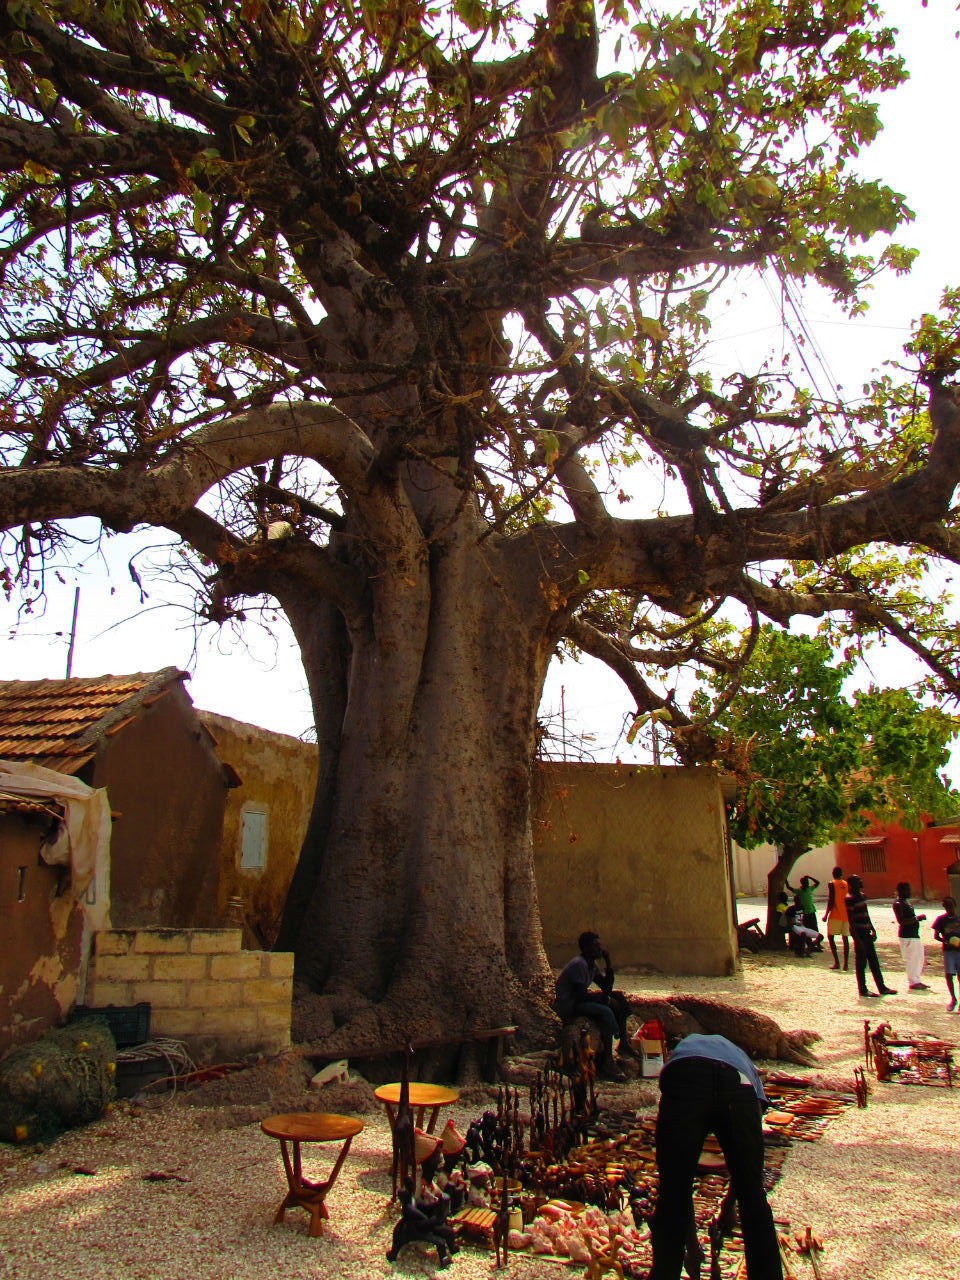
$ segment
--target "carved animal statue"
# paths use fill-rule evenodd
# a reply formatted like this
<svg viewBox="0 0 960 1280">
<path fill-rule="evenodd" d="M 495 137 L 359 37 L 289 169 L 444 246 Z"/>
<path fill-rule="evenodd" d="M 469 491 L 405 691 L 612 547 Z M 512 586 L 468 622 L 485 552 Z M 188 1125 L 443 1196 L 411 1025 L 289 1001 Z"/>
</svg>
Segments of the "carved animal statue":
<svg viewBox="0 0 960 1280">
<path fill-rule="evenodd" d="M 506 1267 L 508 1259 L 509 1239 L 509 1212 L 508 1179 L 504 1171 L 501 1181 L 501 1196 L 497 1215 L 492 1228 L 492 1232 L 495 1250 L 497 1268 Z"/>
<path fill-rule="evenodd" d="M 615 1238 L 611 1243 L 601 1248 L 589 1242 L 591 1258 L 586 1270 L 587 1280 L 600 1280 L 605 1273 L 611 1272 L 617 1276 L 619 1280 L 623 1280 L 623 1268 L 617 1257 L 620 1247 L 620 1238 Z"/>
<path fill-rule="evenodd" d="M 498 1163 L 497 1130 L 497 1114 L 492 1111 L 485 1111 L 481 1117 L 480 1128 L 480 1137 L 484 1159 L 491 1164 Z"/>
<path fill-rule="evenodd" d="M 719 1034 L 736 1044 L 752 1057 L 790 1062 L 806 1066 L 817 1066 L 817 1059 L 807 1047 L 821 1038 L 818 1033 L 806 1030 L 784 1031 L 775 1020 L 750 1008 L 731 1005 L 708 997 L 681 994 L 663 998 L 628 997 L 631 1012 L 642 1021 L 656 1019 L 661 1023 L 671 1042 L 693 1033 Z"/>
<path fill-rule="evenodd" d="M 401 1206 L 401 1217 L 394 1229 L 391 1248 L 386 1255 L 388 1261 L 395 1262 L 400 1250 L 410 1243 L 421 1242 L 436 1247 L 440 1267 L 448 1267 L 457 1248 L 453 1230 L 446 1221 L 450 1208 L 450 1198 L 442 1194 L 434 1205 L 414 1199 L 414 1177 L 407 1177 L 398 1195 Z"/>
<path fill-rule="evenodd" d="M 468 1128 L 465 1141 L 466 1149 L 469 1154 L 469 1164 L 477 1164 L 481 1157 L 482 1149 L 481 1134 L 479 1125 L 476 1121 L 472 1121 Z"/>
<path fill-rule="evenodd" d="M 415 1136 L 414 1114 L 409 1101 L 409 1079 L 410 1061 L 413 1056 L 412 1046 L 408 1045 L 403 1056 L 400 1094 L 392 1134 L 393 1145 L 392 1160 L 392 1199 L 398 1196 L 398 1184 L 406 1178 L 408 1172 L 414 1171 L 416 1167 Z"/>
</svg>

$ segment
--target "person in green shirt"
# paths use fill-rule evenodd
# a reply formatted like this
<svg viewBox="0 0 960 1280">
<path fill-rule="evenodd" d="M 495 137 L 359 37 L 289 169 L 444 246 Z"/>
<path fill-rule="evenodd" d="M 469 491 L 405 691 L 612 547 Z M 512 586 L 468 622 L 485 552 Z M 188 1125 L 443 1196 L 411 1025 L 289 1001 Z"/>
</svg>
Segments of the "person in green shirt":
<svg viewBox="0 0 960 1280">
<path fill-rule="evenodd" d="M 813 895 L 815 890 L 821 882 L 814 877 L 806 875 L 801 878 L 799 889 L 795 888 L 787 882 L 787 889 L 796 895 L 799 900 L 803 913 L 803 926 L 819 934 L 817 926 L 817 911 Z M 822 950 L 822 943 L 815 949 Z"/>
</svg>

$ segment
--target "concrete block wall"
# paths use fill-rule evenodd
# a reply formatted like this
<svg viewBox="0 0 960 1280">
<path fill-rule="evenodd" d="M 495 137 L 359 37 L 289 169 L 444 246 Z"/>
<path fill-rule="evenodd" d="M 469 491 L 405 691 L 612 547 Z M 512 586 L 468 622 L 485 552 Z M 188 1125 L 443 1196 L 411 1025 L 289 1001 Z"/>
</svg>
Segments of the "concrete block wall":
<svg viewBox="0 0 960 1280">
<path fill-rule="evenodd" d="M 290 1046 L 293 954 L 241 950 L 241 929 L 175 929 L 101 930 L 94 937 L 94 955 L 88 976 L 85 1003 L 92 1006 L 151 1004 L 151 1035 L 184 1040 L 199 1060 L 230 1060 L 252 1052 L 276 1053 Z"/>
</svg>

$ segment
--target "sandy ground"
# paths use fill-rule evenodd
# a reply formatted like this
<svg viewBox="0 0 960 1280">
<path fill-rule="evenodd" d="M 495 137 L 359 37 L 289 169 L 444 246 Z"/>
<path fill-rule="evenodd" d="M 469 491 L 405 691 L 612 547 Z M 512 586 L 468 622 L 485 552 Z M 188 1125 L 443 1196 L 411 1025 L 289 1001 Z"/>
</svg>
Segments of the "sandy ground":
<svg viewBox="0 0 960 1280">
<path fill-rule="evenodd" d="M 272 1221 L 285 1187 L 277 1144 L 260 1133 L 256 1118 L 278 1110 L 308 1109 L 308 1101 L 295 1105 L 300 1082 L 292 1072 L 286 1085 L 245 1106 L 196 1108 L 165 1100 L 148 1107 L 120 1105 L 105 1120 L 62 1137 L 42 1151 L 0 1147 L 0 1274 L 22 1280 L 96 1280 L 314 1280 L 319 1276 L 427 1276 L 438 1272 L 435 1253 L 411 1246 L 392 1267 L 384 1258 L 394 1219 L 389 1212 L 389 1132 L 363 1081 L 312 1109 L 357 1110 L 365 1120 L 330 1199 L 331 1220 L 322 1239 L 308 1237 L 306 1214 L 293 1209 L 281 1226 Z M 799 1229 L 809 1223 L 824 1240 L 824 1280 L 960 1280 L 960 1162 L 956 1153 L 960 1090 L 874 1084 L 867 1111 L 852 1108 L 830 1123 L 822 1140 L 791 1149 L 772 1200 L 775 1213 Z M 960 1016 L 948 1014 L 939 948 L 927 945 L 929 992 L 907 993 L 891 910 L 876 903 L 872 909 L 885 976 L 899 994 L 882 1000 L 858 1000 L 854 973 L 831 972 L 829 953 L 802 961 L 788 955 L 746 957 L 742 973 L 727 979 L 677 979 L 625 973 L 617 976 L 623 988 L 656 994 L 705 993 L 763 1010 L 787 1029 L 808 1028 L 820 1032 L 820 1072 L 851 1081 L 853 1067 L 862 1063 L 863 1019 L 887 1019 L 898 1032 L 921 1030 L 960 1040 Z M 494 1272 L 494 1256 L 471 1249 L 457 1253 L 449 1274 L 472 1280 Z M 511 1256 L 510 1270 L 519 1280 L 556 1278 L 559 1263 Z M 475 1097 L 451 1113 L 461 1128 L 484 1107 Z M 741 920 L 761 913 L 756 900 L 738 903 Z M 806 1260 L 795 1259 L 796 1277 L 814 1275 Z M 930 903 L 925 933 L 938 909 Z"/>
<path fill-rule="evenodd" d="M 960 1088 L 949 1090 L 874 1082 L 867 1110 L 852 1108 L 831 1123 L 819 1143 L 799 1144 L 787 1156 L 784 1173 L 770 1200 L 777 1218 L 789 1219 L 795 1229 L 809 1222 L 825 1242 L 824 1280 L 960 1280 L 960 1160 L 956 1153 L 960 1100 Z M 863 1065 L 863 1022 L 887 1020 L 896 1032 L 922 1031 L 960 1043 L 960 1016 L 948 1012 L 940 945 L 931 943 L 930 923 L 942 910 L 939 902 L 914 905 L 928 916 L 920 931 L 926 947 L 928 992 L 908 992 L 891 906 L 872 902 L 870 913 L 878 933 L 878 954 L 887 984 L 899 994 L 881 999 L 859 999 L 851 955 L 849 972 L 832 972 L 830 951 L 801 961 L 788 955 L 745 956 L 743 972 L 730 979 L 643 979 L 642 990 L 658 994 L 691 990 L 763 1010 L 787 1029 L 806 1028 L 818 1031 L 824 1039 L 814 1047 L 823 1072 L 851 1079 L 854 1066 Z M 740 920 L 765 915 L 765 905 L 755 898 L 738 902 Z M 798 1261 L 797 1276 L 813 1275 L 806 1262 Z"/>
</svg>

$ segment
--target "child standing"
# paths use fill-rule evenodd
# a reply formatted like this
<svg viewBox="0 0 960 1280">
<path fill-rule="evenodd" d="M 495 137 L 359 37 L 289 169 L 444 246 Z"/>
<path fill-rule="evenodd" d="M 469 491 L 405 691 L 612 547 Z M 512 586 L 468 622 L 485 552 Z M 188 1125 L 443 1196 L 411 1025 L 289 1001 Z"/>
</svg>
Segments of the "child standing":
<svg viewBox="0 0 960 1280">
<path fill-rule="evenodd" d="M 820 883 L 815 877 L 805 875 L 800 879 L 800 888 L 795 888 L 787 883 L 787 889 L 794 893 L 799 899 L 803 915 L 802 923 L 805 928 L 812 930 L 814 934 L 818 934 L 816 907 L 813 894 Z"/>
<path fill-rule="evenodd" d="M 828 924 L 828 940 L 834 961 L 832 968 L 836 970 L 840 968 L 836 937 L 843 936 L 843 969 L 848 970 L 850 938 L 850 930 L 846 907 L 846 897 L 848 893 L 848 883 L 843 877 L 842 868 L 836 865 L 833 869 L 833 878 L 828 888 L 827 910 L 823 918 Z"/>
<path fill-rule="evenodd" d="M 941 902 L 945 912 L 933 922 L 932 928 L 935 938 L 942 943 L 945 975 L 950 999 L 947 1009 L 951 1013 L 957 1009 L 957 995 L 955 984 L 957 976 L 960 972 L 960 918 L 957 914 L 957 903 L 953 897 L 947 897 Z"/>
<path fill-rule="evenodd" d="M 897 884 L 897 897 L 892 906 L 898 924 L 899 942 L 901 953 L 904 963 L 910 990 L 929 990 L 928 986 L 922 982 L 921 978 L 925 963 L 924 948 L 919 936 L 919 922 L 926 919 L 925 915 L 918 915 L 908 900 L 911 895 L 911 885 L 905 881 Z"/>
</svg>

